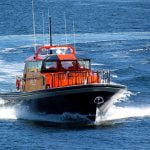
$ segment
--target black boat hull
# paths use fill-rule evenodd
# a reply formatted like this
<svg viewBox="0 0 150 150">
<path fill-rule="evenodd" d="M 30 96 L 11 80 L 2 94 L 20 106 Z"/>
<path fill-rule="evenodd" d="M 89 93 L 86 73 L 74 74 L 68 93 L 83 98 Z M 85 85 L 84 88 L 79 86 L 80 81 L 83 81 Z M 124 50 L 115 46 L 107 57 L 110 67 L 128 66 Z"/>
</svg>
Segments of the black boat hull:
<svg viewBox="0 0 150 150">
<path fill-rule="evenodd" d="M 62 114 L 67 112 L 68 113 L 74 113 L 86 116 L 87 117 L 92 120 L 96 119 L 95 118 L 96 112 L 96 107 L 100 107 L 98 108 L 104 107 L 102 111 L 106 110 L 112 101 L 111 98 L 121 90 L 126 88 L 125 87 L 121 85 L 101 84 L 92 84 L 90 85 L 84 85 L 67 87 L 51 89 L 36 91 L 25 93 L 16 93 L 2 94 L 1 97 L 6 100 L 8 101 L 6 105 L 13 105 L 17 103 L 22 103 L 20 104 L 29 106 L 29 109 L 35 112 L 43 112 L 49 114 Z"/>
</svg>

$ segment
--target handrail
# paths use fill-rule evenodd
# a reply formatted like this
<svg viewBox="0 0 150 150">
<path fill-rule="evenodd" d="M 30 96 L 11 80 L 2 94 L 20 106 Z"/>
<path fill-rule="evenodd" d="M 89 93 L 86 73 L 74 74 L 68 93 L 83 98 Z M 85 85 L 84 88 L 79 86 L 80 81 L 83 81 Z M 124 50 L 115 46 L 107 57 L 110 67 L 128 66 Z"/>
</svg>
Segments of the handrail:
<svg viewBox="0 0 150 150">
<path fill-rule="evenodd" d="M 98 83 L 101 84 L 110 84 L 110 72 L 109 70 L 97 71 L 92 71 L 86 70 L 88 71 L 73 71 L 54 73 L 50 73 L 46 76 L 25 78 L 17 77 L 16 81 L 20 81 L 19 82 L 18 86 L 15 87 L 20 90 L 24 90 L 24 89 L 26 82 L 31 83 L 33 82 L 31 81 L 37 81 L 41 80 L 43 86 L 45 86 L 45 88 L 53 88 L 69 86 L 76 85 L 82 85 Z M 36 84 L 35 86 L 37 86 Z"/>
<path fill-rule="evenodd" d="M 42 49 L 47 50 L 51 49 L 52 51 L 53 49 L 54 48 L 69 48 L 70 49 L 70 53 L 73 54 L 75 54 L 75 49 L 70 45 L 64 45 L 58 46 L 60 45 L 55 46 L 57 45 L 53 46 L 49 45 L 44 45 L 46 46 L 42 46 L 38 48 L 35 54 L 35 59 L 38 59 L 38 56 L 39 54 Z"/>
<path fill-rule="evenodd" d="M 100 72 L 102 81 L 101 82 L 105 84 L 105 83 L 108 84 L 109 84 L 111 79 L 110 72 L 109 70 L 103 70 L 101 71 Z"/>
<path fill-rule="evenodd" d="M 99 73 L 97 72 L 90 72 L 77 71 L 73 72 L 69 72 L 63 73 L 52 74 L 52 82 L 51 86 L 52 88 L 57 87 L 69 86 L 74 85 L 90 84 L 93 83 L 100 83 Z"/>
<path fill-rule="evenodd" d="M 52 88 L 59 87 L 70 86 L 75 85 L 79 85 L 92 84 L 96 83 L 109 84 L 110 82 L 110 72 L 108 71 L 70 71 L 72 72 L 67 72 L 53 73 L 52 72 L 50 81 L 52 82 L 47 83 L 47 86 Z"/>
</svg>

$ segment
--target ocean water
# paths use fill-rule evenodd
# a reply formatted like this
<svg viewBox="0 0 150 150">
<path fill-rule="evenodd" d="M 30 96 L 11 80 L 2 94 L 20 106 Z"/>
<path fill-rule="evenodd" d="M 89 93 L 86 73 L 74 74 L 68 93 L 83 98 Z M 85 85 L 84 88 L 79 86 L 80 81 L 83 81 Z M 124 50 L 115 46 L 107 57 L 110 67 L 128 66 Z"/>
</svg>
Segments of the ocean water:
<svg viewBox="0 0 150 150">
<path fill-rule="evenodd" d="M 120 94 L 115 103 L 110 109 L 105 116 L 96 118 L 95 124 L 89 124 L 85 123 L 81 124 L 75 121 L 71 124 L 66 124 L 62 123 L 52 124 L 50 120 L 61 121 L 63 116 L 59 117 L 42 114 L 36 114 L 30 113 L 26 107 L 20 105 L 12 107 L 3 107 L 4 100 L 0 98 L 0 149 L 23 149 L 44 150 L 51 149 L 58 150 L 62 149 L 67 150 L 77 150 L 81 149 L 88 150 L 109 150 L 114 149 L 116 150 L 133 149 L 149 150 L 150 148 L 150 69 L 150 0 L 58 0 L 35 0 L 34 3 L 37 45 L 48 43 L 48 12 L 52 16 L 53 32 L 53 44 L 65 44 L 65 34 L 64 16 L 66 16 L 67 31 L 67 43 L 74 45 L 73 24 L 74 19 L 75 33 L 75 46 L 77 50 L 77 55 L 81 57 L 92 58 L 92 66 L 94 70 L 111 69 L 111 80 L 115 82 L 126 85 L 129 89 Z M 0 3 L 0 93 L 6 92 L 15 91 L 15 79 L 16 75 L 21 74 L 24 66 L 24 60 L 34 52 L 33 43 L 34 44 L 32 22 L 32 0 L 1 0 Z M 69 116 L 78 121 L 78 116 Z M 43 35 L 43 19 L 44 21 L 44 38 Z"/>
</svg>

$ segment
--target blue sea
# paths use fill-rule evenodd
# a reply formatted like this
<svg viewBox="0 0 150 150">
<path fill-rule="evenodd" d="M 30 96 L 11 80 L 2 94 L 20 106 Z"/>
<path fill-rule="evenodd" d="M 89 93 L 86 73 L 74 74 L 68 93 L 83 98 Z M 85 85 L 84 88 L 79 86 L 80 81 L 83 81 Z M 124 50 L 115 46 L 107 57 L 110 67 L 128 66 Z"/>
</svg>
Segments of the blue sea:
<svg viewBox="0 0 150 150">
<path fill-rule="evenodd" d="M 44 114 L 34 114 L 29 112 L 25 106 L 19 105 L 7 108 L 3 106 L 4 101 L 0 98 L 0 149 L 25 150 L 86 150 L 124 150 L 128 149 L 133 150 L 150 150 L 150 58 L 150 0 L 34 0 L 35 27 L 36 35 L 36 45 L 48 44 L 48 13 L 52 18 L 53 44 L 65 44 L 67 34 L 67 44 L 75 45 L 78 57 L 84 57 L 92 59 L 92 68 L 96 70 L 110 69 L 112 82 L 116 82 L 127 86 L 127 90 L 120 94 L 115 103 L 108 111 L 102 119 L 97 118 L 97 122 L 90 124 L 84 123 L 82 125 L 76 121 L 70 124 L 61 123 L 53 124 L 49 121 L 60 119 L 56 117 Z M 34 44 L 32 20 L 32 0 L 1 0 L 0 3 L 0 93 L 3 93 L 15 91 L 15 81 L 16 75 L 21 75 L 24 67 L 24 60 L 34 53 Z M 79 118 L 76 116 L 69 116 L 73 118 Z M 65 32 L 65 20 L 66 22 L 66 35 Z"/>
</svg>

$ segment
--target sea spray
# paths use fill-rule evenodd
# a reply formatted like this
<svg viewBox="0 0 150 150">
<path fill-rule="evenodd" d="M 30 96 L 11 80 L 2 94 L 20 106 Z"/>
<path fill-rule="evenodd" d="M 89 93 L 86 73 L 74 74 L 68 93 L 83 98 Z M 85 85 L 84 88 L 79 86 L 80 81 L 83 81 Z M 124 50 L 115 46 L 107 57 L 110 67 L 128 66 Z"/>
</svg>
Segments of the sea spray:
<svg viewBox="0 0 150 150">
<path fill-rule="evenodd" d="M 129 96 L 134 94 L 126 89 L 123 90 L 119 90 L 121 91 L 119 92 L 112 97 L 104 104 L 100 107 L 98 108 L 97 106 L 96 111 L 95 124 L 98 125 L 104 123 L 104 121 L 108 120 L 106 118 L 108 117 L 106 117 L 108 113 L 111 109 L 111 108 L 115 106 L 115 103 L 118 103 L 122 101 L 127 101 Z"/>
<path fill-rule="evenodd" d="M 116 95 L 112 97 L 112 99 L 113 103 L 111 107 L 110 106 L 106 113 L 102 113 L 100 109 L 98 107 L 96 110 L 96 116 L 95 123 L 96 125 L 100 125 L 104 124 L 111 123 L 115 122 L 116 120 L 119 121 L 129 118 L 142 117 L 149 117 L 150 115 L 150 106 L 135 106 L 137 107 L 131 106 L 125 106 L 127 107 L 119 106 L 114 105 L 119 102 L 126 101 L 127 101 L 130 96 L 132 95 L 136 95 L 136 94 L 126 90 L 122 91 Z"/>
<path fill-rule="evenodd" d="M 5 101 L 4 100 L 0 98 L 0 119 L 17 119 L 16 116 L 16 111 L 15 107 L 7 107 L 3 104 L 5 104 Z"/>
<path fill-rule="evenodd" d="M 19 105 L 21 106 L 17 107 L 16 111 L 16 115 L 17 119 L 21 119 L 33 121 L 39 121 L 44 122 L 42 121 L 57 123 L 71 123 L 80 122 L 88 123 L 91 121 L 84 116 L 76 113 L 71 114 L 73 113 L 54 114 L 49 114 L 37 112 L 33 112 L 30 110 L 29 110 L 28 106 L 26 106 L 22 105 L 24 106 Z"/>
<path fill-rule="evenodd" d="M 130 118 L 145 117 L 150 117 L 150 106 L 136 107 L 120 107 L 113 105 L 104 116 L 97 116 L 95 123 L 96 125 L 107 124 L 105 123 L 112 121 L 110 122 L 114 122 L 118 120 L 119 121 Z"/>
<path fill-rule="evenodd" d="M 16 116 L 16 112 L 15 108 L 11 107 L 6 107 L 8 108 L 4 107 L 0 107 L 0 119 L 8 119 L 6 120 L 10 119 L 14 119 L 12 120 L 17 119 Z"/>
</svg>

